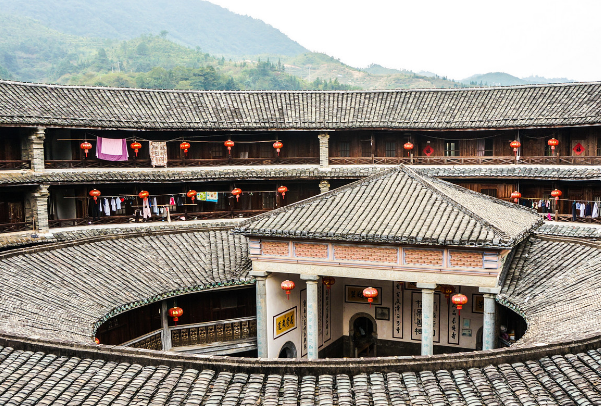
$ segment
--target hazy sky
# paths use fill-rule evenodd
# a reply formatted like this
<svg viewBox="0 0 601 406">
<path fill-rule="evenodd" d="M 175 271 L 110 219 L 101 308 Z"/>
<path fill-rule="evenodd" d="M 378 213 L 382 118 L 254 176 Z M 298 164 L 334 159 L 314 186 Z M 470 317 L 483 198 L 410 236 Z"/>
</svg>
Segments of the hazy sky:
<svg viewBox="0 0 601 406">
<path fill-rule="evenodd" d="M 387 67 L 430 71 L 455 79 L 461 79 L 473 74 L 499 71 L 522 77 L 534 74 L 547 77 L 563 77 L 583 81 L 601 80 L 601 0 L 513 0 L 493 1 L 457 0 L 453 1 L 431 0 L 371 0 L 365 1 L 313 0 L 296 1 L 284 0 L 208 0 L 234 12 L 260 19 L 275 27 L 311 51 L 323 52 L 355 67 L 365 67 L 373 62 Z"/>
</svg>

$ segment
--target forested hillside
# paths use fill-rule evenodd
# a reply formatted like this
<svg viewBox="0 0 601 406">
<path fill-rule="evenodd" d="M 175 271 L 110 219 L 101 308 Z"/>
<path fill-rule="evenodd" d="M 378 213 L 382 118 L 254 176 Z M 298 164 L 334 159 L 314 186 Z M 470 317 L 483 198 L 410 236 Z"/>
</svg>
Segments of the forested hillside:
<svg viewBox="0 0 601 406">
<path fill-rule="evenodd" d="M 125 1 L 111 0 L 0 0 L 0 9 L 2 13 L 33 18 L 49 28 L 68 34 L 87 37 L 121 39 L 131 39 L 144 34 L 158 34 L 162 31 L 167 31 L 169 39 L 192 48 L 200 47 L 202 51 L 217 55 L 235 56 L 265 54 L 272 54 L 293 56 L 308 51 L 302 46 L 271 26 L 259 20 L 237 14 L 206 1 L 196 0 L 129 0 Z"/>
</svg>

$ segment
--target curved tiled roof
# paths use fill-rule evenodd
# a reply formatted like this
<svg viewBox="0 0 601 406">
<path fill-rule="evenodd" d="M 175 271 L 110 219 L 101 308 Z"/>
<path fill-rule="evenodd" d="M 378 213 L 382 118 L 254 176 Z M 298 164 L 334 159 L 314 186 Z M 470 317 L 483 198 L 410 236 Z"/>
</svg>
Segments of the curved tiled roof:
<svg viewBox="0 0 601 406">
<path fill-rule="evenodd" d="M 234 231 L 251 236 L 260 236 L 350 241 L 440 245 L 462 245 L 496 247 L 510 247 L 518 243 L 536 226 L 543 222 L 540 216 L 528 209 L 474 192 L 458 186 L 420 174 L 404 166 L 400 166 L 329 192 L 252 218 L 241 223 Z"/>
<path fill-rule="evenodd" d="M 407 129 L 477 129 L 591 125 L 601 124 L 601 83 L 577 83 L 490 88 L 370 91 L 186 91 L 131 89 L 51 85 L 0 81 L 0 125 L 56 126 L 63 127 L 178 130 L 183 129 L 226 130 L 248 129 L 267 130 L 275 129 L 286 130 L 300 129 L 313 130 L 372 128 Z"/>
<path fill-rule="evenodd" d="M 107 319 L 127 310 L 172 296 L 228 285 L 252 283 L 252 279 L 247 276 L 250 266 L 245 238 L 231 234 L 231 228 L 208 231 L 181 231 L 173 233 L 126 236 L 114 235 L 92 242 L 82 244 L 77 241 L 45 246 L 20 252 L 8 252 L 0 256 L 0 308 L 6 310 L 0 320 L 0 331 L 25 335 L 85 342 L 92 340 L 96 328 Z"/>
</svg>

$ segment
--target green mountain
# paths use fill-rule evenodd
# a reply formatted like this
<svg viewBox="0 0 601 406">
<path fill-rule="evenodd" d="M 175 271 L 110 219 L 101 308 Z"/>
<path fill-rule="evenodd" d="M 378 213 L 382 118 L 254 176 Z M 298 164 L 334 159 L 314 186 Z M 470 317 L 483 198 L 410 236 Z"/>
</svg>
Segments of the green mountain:
<svg viewBox="0 0 601 406">
<path fill-rule="evenodd" d="M 524 78 L 519 78 L 503 72 L 495 72 L 491 73 L 474 75 L 460 81 L 465 84 L 475 86 L 510 86 L 515 85 L 538 84 L 560 83 L 575 82 L 566 78 L 555 78 L 549 79 L 538 76 L 532 76 Z"/>
<path fill-rule="evenodd" d="M 111 0 L 98 1 L 90 0 L 0 0 L 0 9 L 3 13 L 29 17 L 38 21 L 49 28 L 76 36 L 118 39 L 130 39 L 145 34 L 158 34 L 162 31 L 168 31 L 167 37 L 180 44 L 194 48 L 199 47 L 204 51 L 212 54 L 237 56 L 261 54 L 284 55 L 295 55 L 308 51 L 278 30 L 260 20 L 240 15 L 206 1 L 196 0 L 129 0 L 125 1 Z"/>
</svg>

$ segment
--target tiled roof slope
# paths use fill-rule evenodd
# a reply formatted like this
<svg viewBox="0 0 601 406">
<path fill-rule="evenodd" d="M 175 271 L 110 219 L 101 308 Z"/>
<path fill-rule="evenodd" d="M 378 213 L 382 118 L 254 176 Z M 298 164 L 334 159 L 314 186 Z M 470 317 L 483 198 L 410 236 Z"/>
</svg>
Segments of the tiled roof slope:
<svg viewBox="0 0 601 406">
<path fill-rule="evenodd" d="M 492 247 L 511 247 L 523 239 L 535 227 L 542 223 L 540 216 L 528 209 L 474 192 L 447 182 L 428 177 L 402 165 L 384 172 L 312 198 L 254 217 L 241 223 L 234 231 L 251 236 L 259 236 L 369 242 L 440 245 L 462 245 Z"/>
<path fill-rule="evenodd" d="M 567 180 L 601 180 L 601 166 L 539 165 L 480 165 L 476 166 L 464 165 L 460 165 L 420 166 L 416 165 L 411 167 L 415 170 L 428 175 L 440 178 L 450 179 L 465 178 L 485 178 L 524 179 Z"/>
<path fill-rule="evenodd" d="M 526 319 L 528 326 L 526 333 L 516 345 L 526 345 L 569 341 L 574 339 L 601 334 L 601 248 L 601 244 L 571 239 L 567 243 L 564 237 L 531 237 L 517 248 L 501 293 L 497 298 L 499 302 L 514 309 Z"/>
<path fill-rule="evenodd" d="M 601 240 L 601 227 L 597 225 L 569 224 L 546 223 L 536 230 L 536 234 L 559 236 L 572 238 L 587 239 L 595 241 Z"/>
<path fill-rule="evenodd" d="M 446 129 L 513 128 L 539 126 L 551 126 L 596 125 L 601 123 L 601 83 L 578 83 L 491 88 L 370 91 L 343 92 L 339 91 L 172 91 L 50 85 L 0 81 L 0 124 L 135 129 L 195 129 L 218 130 L 251 129 L 343 129 L 354 128 Z"/>
<path fill-rule="evenodd" d="M 205 370 L 162 365 L 151 359 L 142 365 L 126 360 L 118 362 L 99 359 L 58 356 L 50 353 L 15 350 L 10 347 L 0 347 L 0 400 L 3 404 L 44 405 L 207 405 L 235 406 L 240 405 L 349 405 L 366 406 L 405 405 L 470 405 L 601 405 L 601 377 L 601 353 L 597 350 L 479 368 L 411 372 L 367 373 L 328 375 L 267 374 L 260 371 L 253 373 Z"/>
<path fill-rule="evenodd" d="M 13 255 L 9 252 L 0 256 L 0 306 L 0 330 L 14 334 L 84 342 L 90 342 L 97 326 L 111 311 L 113 316 L 124 311 L 159 300 L 162 294 L 166 297 L 208 289 L 216 285 L 253 283 L 248 274 L 250 268 L 245 237 L 231 235 L 231 229 L 185 232 L 155 235 L 115 237 L 83 244 L 64 243 L 58 248 L 47 245 L 29 253 Z"/>
</svg>

